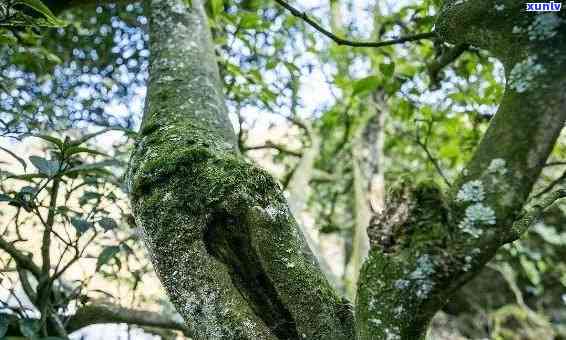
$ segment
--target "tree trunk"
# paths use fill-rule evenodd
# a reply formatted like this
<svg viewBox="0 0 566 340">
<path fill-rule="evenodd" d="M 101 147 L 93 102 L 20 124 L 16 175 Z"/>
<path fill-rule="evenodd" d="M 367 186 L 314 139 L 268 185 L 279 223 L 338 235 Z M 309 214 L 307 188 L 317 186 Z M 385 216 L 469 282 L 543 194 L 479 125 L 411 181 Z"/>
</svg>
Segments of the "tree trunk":
<svg viewBox="0 0 566 340">
<path fill-rule="evenodd" d="M 138 225 L 142 227 L 153 264 L 172 301 L 198 339 L 347 339 L 352 337 L 353 328 L 350 308 L 332 290 L 311 254 L 302 250 L 307 247 L 277 183 L 264 171 L 251 164 L 238 153 L 236 138 L 227 115 L 207 21 L 200 0 L 192 0 L 192 6 L 183 0 L 147 1 L 150 23 L 150 78 L 141 134 L 132 157 L 128 176 L 133 210 Z"/>
<path fill-rule="evenodd" d="M 446 0 L 436 24 L 439 39 L 456 44 L 471 44 L 490 51 L 505 64 L 507 78 L 506 95 L 484 138 L 453 191 L 445 195 L 433 184 L 408 184 L 393 192 L 379 222 L 369 229 L 371 247 L 368 260 L 362 268 L 358 285 L 355 327 L 349 307 L 332 290 L 309 251 L 305 251 L 305 242 L 276 182 L 264 171 L 245 160 L 239 153 L 235 136 L 227 116 L 210 35 L 200 0 L 152 0 L 147 0 L 150 22 L 150 78 L 142 129 L 132 157 L 128 177 L 133 209 L 137 224 L 142 227 L 153 264 L 172 301 L 198 339 L 423 339 L 430 320 L 454 290 L 470 279 L 495 253 L 500 246 L 519 237 L 532 220 L 547 204 L 541 204 L 523 216 L 519 213 L 566 120 L 566 37 L 563 11 L 558 20 L 524 12 L 526 2 L 513 0 Z"/>
<path fill-rule="evenodd" d="M 562 90 L 566 84 L 566 29 L 563 12 L 537 16 L 525 11 L 526 1 L 449 0 L 444 3 L 436 24 L 436 29 L 440 39 L 455 44 L 470 44 L 489 51 L 504 63 L 507 79 L 505 96 L 482 141 L 452 191 L 445 197 L 436 186 L 429 184 L 409 184 L 396 190 L 389 198 L 380 222 L 370 229 L 371 250 L 360 276 L 356 308 L 356 326 L 358 339 L 422 339 L 432 317 L 452 293 L 476 274 L 495 253 L 499 247 L 518 238 L 552 201 L 564 194 L 559 192 L 521 214 L 523 206 L 553 147 L 566 119 L 566 93 Z"/>
</svg>

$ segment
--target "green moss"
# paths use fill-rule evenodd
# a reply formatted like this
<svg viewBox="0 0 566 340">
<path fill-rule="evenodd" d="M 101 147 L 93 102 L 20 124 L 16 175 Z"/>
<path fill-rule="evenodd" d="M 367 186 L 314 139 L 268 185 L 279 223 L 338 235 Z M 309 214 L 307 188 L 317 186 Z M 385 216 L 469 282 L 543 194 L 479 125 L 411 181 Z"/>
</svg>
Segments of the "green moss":
<svg viewBox="0 0 566 340">
<path fill-rule="evenodd" d="M 168 257 L 167 264 L 161 264 L 162 270 L 171 271 L 176 267 L 175 256 L 165 255 L 164 244 L 171 244 L 171 235 L 182 235 L 177 251 L 194 252 L 192 244 L 202 244 L 208 255 L 224 265 L 226 276 L 223 285 L 238 291 L 246 304 L 235 308 L 236 313 L 253 313 L 281 338 L 295 338 L 305 336 L 310 339 L 345 339 L 351 337 L 353 318 L 348 306 L 336 296 L 317 266 L 312 255 L 302 253 L 304 241 L 294 220 L 290 214 L 280 187 L 268 173 L 252 164 L 231 149 L 222 149 L 221 144 L 213 142 L 208 132 L 196 129 L 185 137 L 177 138 L 175 127 L 166 128 L 160 127 L 141 139 L 132 161 L 131 194 L 135 212 L 146 232 L 162 258 Z M 204 267 L 198 271 L 217 272 L 216 268 Z"/>
</svg>

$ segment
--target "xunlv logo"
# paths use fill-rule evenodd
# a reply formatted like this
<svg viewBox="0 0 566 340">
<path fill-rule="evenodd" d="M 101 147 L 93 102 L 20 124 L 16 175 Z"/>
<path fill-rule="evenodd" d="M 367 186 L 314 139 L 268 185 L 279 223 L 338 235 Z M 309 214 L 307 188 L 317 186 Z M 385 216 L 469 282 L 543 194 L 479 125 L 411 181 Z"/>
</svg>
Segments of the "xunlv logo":
<svg viewBox="0 0 566 340">
<path fill-rule="evenodd" d="M 527 6 L 526 11 L 533 12 L 557 12 L 561 10 L 562 3 L 556 3 L 553 1 L 549 1 L 551 2 L 541 3 L 527 3 L 526 6 Z"/>
</svg>

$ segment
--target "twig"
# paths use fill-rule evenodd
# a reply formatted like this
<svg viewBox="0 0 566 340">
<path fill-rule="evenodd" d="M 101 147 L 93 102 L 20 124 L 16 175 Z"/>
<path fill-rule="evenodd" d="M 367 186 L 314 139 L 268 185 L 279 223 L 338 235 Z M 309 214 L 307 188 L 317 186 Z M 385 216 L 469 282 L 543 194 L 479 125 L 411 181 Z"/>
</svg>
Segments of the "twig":
<svg viewBox="0 0 566 340">
<path fill-rule="evenodd" d="M 533 198 L 539 198 L 552 190 L 559 184 L 566 180 L 566 171 L 564 171 L 559 177 L 554 180 L 545 188 L 533 196 Z"/>
<path fill-rule="evenodd" d="M 428 128 L 427 129 L 427 135 L 424 142 L 420 138 L 418 127 L 417 126 L 416 136 L 415 140 L 417 145 L 421 147 L 425 153 L 428 159 L 433 165 L 440 176 L 448 187 L 453 186 L 445 175 L 437 159 L 433 156 L 428 147 L 428 141 L 432 131 L 432 122 L 424 120 L 420 120 L 427 123 Z"/>
<path fill-rule="evenodd" d="M 396 39 L 372 42 L 370 41 L 354 41 L 342 38 L 334 34 L 320 25 L 306 14 L 306 12 L 301 11 L 282 0 L 274 0 L 280 5 L 289 11 L 293 15 L 301 19 L 312 27 L 332 40 L 339 45 L 343 45 L 355 47 L 382 47 L 414 41 L 426 39 L 433 40 L 436 36 L 435 32 L 422 33 L 414 35 L 402 37 Z"/>
<path fill-rule="evenodd" d="M 297 157 L 301 157 L 302 153 L 298 151 L 292 150 L 289 149 L 281 145 L 276 144 L 270 141 L 267 141 L 264 145 L 248 146 L 241 147 L 244 152 L 252 150 L 270 149 L 274 149 L 282 153 Z"/>
<path fill-rule="evenodd" d="M 566 197 L 566 189 L 560 189 L 547 195 L 535 203 L 530 210 L 524 212 L 522 216 L 512 224 L 512 239 L 509 241 L 513 241 L 517 239 L 533 225 L 542 215 L 546 209 L 547 209 L 558 200 Z"/>
<path fill-rule="evenodd" d="M 439 75 L 442 70 L 443 69 L 450 64 L 460 57 L 463 53 L 469 49 L 469 45 L 465 44 L 461 44 L 451 48 L 445 49 L 440 56 L 428 65 L 427 66 L 428 72 L 431 82 L 431 86 L 437 89 L 440 81 Z"/>
<path fill-rule="evenodd" d="M 549 162 L 545 164 L 545 167 L 562 166 L 566 165 L 566 162 L 562 161 L 558 161 L 554 162 Z"/>
</svg>

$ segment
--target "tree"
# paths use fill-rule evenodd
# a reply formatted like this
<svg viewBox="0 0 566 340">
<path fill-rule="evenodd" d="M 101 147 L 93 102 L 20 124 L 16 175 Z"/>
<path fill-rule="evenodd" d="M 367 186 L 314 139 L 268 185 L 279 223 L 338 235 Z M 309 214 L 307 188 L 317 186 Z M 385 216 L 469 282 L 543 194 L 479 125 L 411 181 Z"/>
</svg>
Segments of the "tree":
<svg viewBox="0 0 566 340">
<path fill-rule="evenodd" d="M 273 339 L 423 339 L 432 317 L 462 285 L 472 279 L 503 245 L 518 239 L 554 202 L 566 195 L 564 190 L 551 191 L 529 205 L 528 198 L 558 138 L 566 118 L 564 87 L 566 36 L 563 12 L 535 16 L 525 11 L 526 1 L 445 0 L 437 16 L 434 34 L 417 35 L 457 46 L 440 64 L 448 63 L 468 44 L 489 52 L 503 63 L 507 79 L 505 93 L 495 116 L 459 178 L 446 190 L 431 182 L 405 181 L 389 193 L 383 211 L 369 227 L 370 253 L 360 271 L 355 304 L 341 298 L 327 281 L 289 209 L 279 184 L 266 172 L 241 155 L 240 144 L 228 117 L 211 34 L 201 0 L 150 1 L 146 2 L 150 25 L 150 78 L 142 127 L 130 161 L 127 179 L 136 224 L 142 228 L 153 265 L 171 299 L 196 338 Z M 339 44 L 383 46 L 379 43 L 354 43 L 331 35 Z M 308 22 L 308 17 L 281 0 L 277 2 Z M 314 27 L 329 35 L 320 25 Z"/>
</svg>

